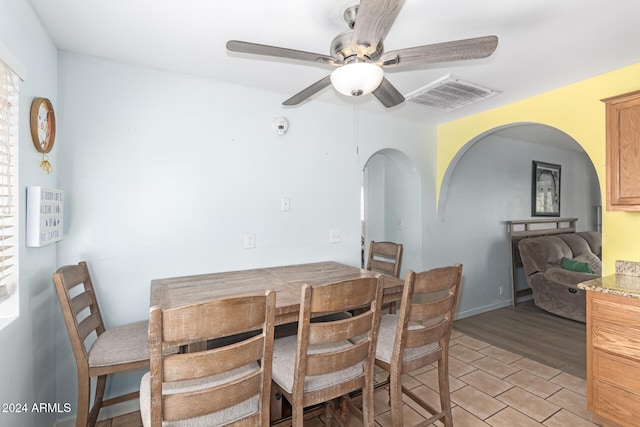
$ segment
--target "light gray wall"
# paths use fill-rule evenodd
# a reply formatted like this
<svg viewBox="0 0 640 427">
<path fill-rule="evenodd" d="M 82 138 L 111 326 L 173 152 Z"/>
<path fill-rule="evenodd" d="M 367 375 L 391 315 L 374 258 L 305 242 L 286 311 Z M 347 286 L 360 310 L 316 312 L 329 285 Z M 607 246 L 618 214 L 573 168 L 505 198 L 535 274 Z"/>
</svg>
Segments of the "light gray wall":
<svg viewBox="0 0 640 427">
<path fill-rule="evenodd" d="M 55 352 L 56 323 L 60 312 L 50 276 L 56 267 L 56 244 L 41 248 L 26 248 L 24 227 L 26 186 L 36 185 L 55 188 L 58 168 L 57 146 L 64 143 L 57 139 L 49 159 L 55 171 L 48 176 L 39 166 L 43 158 L 33 147 L 29 129 L 29 115 L 31 103 L 36 96 L 50 98 L 56 112 L 60 110 L 57 101 L 57 50 L 32 10 L 29 2 L 22 0 L 2 0 L 0 4 L 0 41 L 24 69 L 25 73 L 20 89 L 19 122 L 19 187 L 20 191 L 19 210 L 20 224 L 19 279 L 20 313 L 17 319 L 0 331 L 0 403 L 26 403 L 28 411 L 24 413 L 0 412 L 0 426 L 38 427 L 51 425 L 58 414 L 32 412 L 33 403 L 56 403 Z"/>
<path fill-rule="evenodd" d="M 98 295 L 107 325 L 113 326 L 148 317 L 149 285 L 154 278 L 326 260 L 333 260 L 359 266 L 360 242 L 360 189 L 365 161 L 376 151 L 390 146 L 421 159 L 426 146 L 434 145 L 433 130 L 418 124 L 393 119 L 393 113 L 365 114 L 350 105 L 329 105 L 312 101 L 294 110 L 281 108 L 282 95 L 80 55 L 60 53 L 60 102 L 62 106 L 59 187 L 67 193 L 65 212 L 65 239 L 58 245 L 60 265 L 87 259 L 98 289 Z M 76 383 L 72 359 L 64 335 L 59 333 L 58 370 L 59 399 L 74 400 Z M 285 136 L 276 136 L 270 128 L 273 118 L 286 115 L 291 126 Z M 136 387 L 137 377 L 116 379 L 114 388 L 124 389 Z M 244 232 L 256 233 L 256 249 L 242 249 Z M 329 229 L 341 230 L 342 243 L 329 244 Z M 291 211 L 281 212 L 281 197 L 291 198 Z M 426 196 L 433 199 L 433 187 Z"/>
<path fill-rule="evenodd" d="M 508 305 L 511 301 L 510 248 L 506 221 L 531 219 L 531 169 L 533 160 L 562 165 L 561 184 L 561 217 L 576 217 L 578 230 L 595 230 L 595 206 L 600 204 L 600 190 L 593 166 L 585 153 L 545 146 L 497 136 L 488 135 L 473 145 L 458 162 L 451 174 L 446 197 L 441 203 L 435 242 L 440 250 L 435 256 L 438 264 L 457 262 L 463 263 L 464 280 L 459 299 L 457 317 L 464 317 Z"/>
</svg>

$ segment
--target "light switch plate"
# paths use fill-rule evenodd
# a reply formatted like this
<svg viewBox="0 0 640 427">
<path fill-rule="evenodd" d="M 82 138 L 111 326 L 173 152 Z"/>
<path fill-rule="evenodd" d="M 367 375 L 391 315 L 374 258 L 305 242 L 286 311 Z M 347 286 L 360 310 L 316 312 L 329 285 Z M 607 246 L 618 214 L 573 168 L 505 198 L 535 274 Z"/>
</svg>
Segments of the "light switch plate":
<svg viewBox="0 0 640 427">
<path fill-rule="evenodd" d="M 244 248 L 246 249 L 250 249 L 255 248 L 256 243 L 255 242 L 255 233 L 244 233 Z"/>
</svg>

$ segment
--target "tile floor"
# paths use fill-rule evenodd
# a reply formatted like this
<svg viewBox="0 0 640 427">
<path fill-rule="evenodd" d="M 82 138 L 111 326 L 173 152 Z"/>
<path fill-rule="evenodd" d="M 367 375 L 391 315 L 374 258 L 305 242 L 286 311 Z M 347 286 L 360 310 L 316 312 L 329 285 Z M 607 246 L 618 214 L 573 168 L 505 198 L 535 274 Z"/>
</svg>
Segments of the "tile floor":
<svg viewBox="0 0 640 427">
<path fill-rule="evenodd" d="M 556 427 L 579 427 L 596 426 L 591 420 L 591 414 L 586 408 L 586 381 L 582 379 L 472 338 L 454 330 L 451 337 L 449 370 L 453 418 L 455 427 L 478 427 L 482 426 L 503 427 L 533 427 L 537 426 Z M 435 364 L 406 376 L 405 383 L 435 407 L 440 408 Z M 380 388 L 376 393 L 375 407 L 376 417 L 376 427 L 387 427 L 392 425 L 390 408 L 386 388 Z M 404 405 L 404 423 L 412 427 L 428 418 L 422 409 L 409 402 Z M 100 427 L 127 426 L 140 426 L 139 415 L 135 421 L 113 419 L 114 424 L 100 423 Z M 304 423 L 308 427 L 323 427 L 322 419 L 318 418 Z M 352 416 L 350 426 L 362 426 L 361 421 Z M 383 381 L 387 376 L 380 369 L 378 381 Z"/>
<path fill-rule="evenodd" d="M 511 427 L 545 426 L 550 427 L 581 426 L 596 426 L 591 421 L 592 414 L 586 409 L 586 381 L 582 379 L 472 338 L 454 330 L 451 337 L 449 370 L 453 418 L 455 427 L 474 427 L 478 426 Z M 437 390 L 437 368 L 433 365 L 407 376 L 405 384 L 414 389 L 436 407 L 440 408 Z M 386 389 L 376 391 L 375 409 L 377 426 L 383 427 L 392 426 Z M 406 425 L 414 425 L 424 420 L 420 408 L 410 404 L 404 405 L 404 420 Z M 386 375 L 381 373 L 381 379 Z"/>
</svg>

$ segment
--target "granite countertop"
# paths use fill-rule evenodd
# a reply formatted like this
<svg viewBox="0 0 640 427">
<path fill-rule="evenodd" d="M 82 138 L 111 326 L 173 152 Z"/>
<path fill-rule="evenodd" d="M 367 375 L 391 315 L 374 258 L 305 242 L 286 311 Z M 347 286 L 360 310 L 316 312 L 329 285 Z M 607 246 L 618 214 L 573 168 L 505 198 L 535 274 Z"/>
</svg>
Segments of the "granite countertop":
<svg viewBox="0 0 640 427">
<path fill-rule="evenodd" d="M 615 274 L 583 282 L 578 284 L 578 288 L 586 290 L 612 294 L 640 299 L 640 277 L 619 274 Z"/>
<path fill-rule="evenodd" d="M 578 288 L 586 290 L 612 294 L 640 299 L 640 263 L 629 261 L 616 261 L 616 274 L 605 276 L 604 277 L 583 282 L 578 284 Z"/>
</svg>

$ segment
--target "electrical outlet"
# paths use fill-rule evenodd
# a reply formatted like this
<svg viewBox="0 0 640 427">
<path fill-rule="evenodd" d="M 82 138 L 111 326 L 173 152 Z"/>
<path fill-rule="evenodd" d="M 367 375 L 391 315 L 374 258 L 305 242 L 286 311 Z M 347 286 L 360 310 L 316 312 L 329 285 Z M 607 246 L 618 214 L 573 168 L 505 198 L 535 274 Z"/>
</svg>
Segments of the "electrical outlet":
<svg viewBox="0 0 640 427">
<path fill-rule="evenodd" d="M 255 248 L 255 233 L 244 233 L 243 237 L 244 243 L 244 248 L 246 249 L 250 249 Z"/>
<path fill-rule="evenodd" d="M 283 212 L 287 212 L 290 211 L 290 198 L 282 198 L 281 201 L 281 209 Z"/>
<path fill-rule="evenodd" d="M 329 233 L 329 242 L 332 243 L 337 243 L 341 242 L 341 234 L 339 229 L 331 229 Z"/>
</svg>

